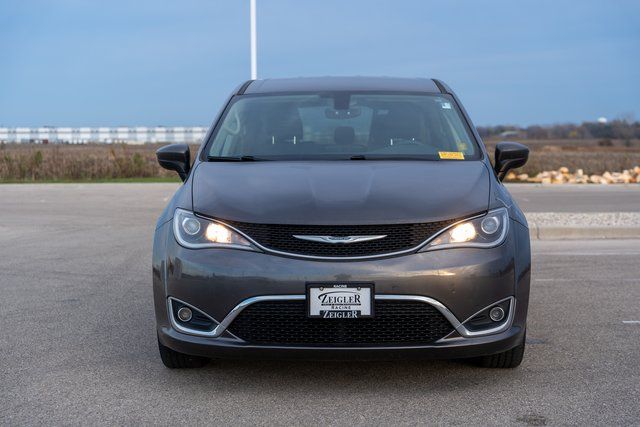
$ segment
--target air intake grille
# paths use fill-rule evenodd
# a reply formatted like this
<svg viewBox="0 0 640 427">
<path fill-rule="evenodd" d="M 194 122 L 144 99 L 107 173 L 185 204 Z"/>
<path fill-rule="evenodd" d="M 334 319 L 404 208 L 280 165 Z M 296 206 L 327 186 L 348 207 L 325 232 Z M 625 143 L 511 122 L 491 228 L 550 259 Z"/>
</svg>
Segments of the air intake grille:
<svg viewBox="0 0 640 427">
<path fill-rule="evenodd" d="M 417 246 L 444 228 L 460 220 L 458 218 L 449 220 L 427 223 L 376 225 L 330 226 L 314 225 L 255 224 L 221 220 L 240 230 L 266 248 L 286 253 L 322 257 L 352 257 L 381 255 L 410 249 Z M 385 238 L 363 242 L 344 244 L 337 244 L 307 241 L 296 238 L 292 235 L 331 236 L 354 236 L 387 235 Z"/>
<path fill-rule="evenodd" d="M 255 303 L 242 311 L 229 327 L 230 332 L 249 343 L 258 344 L 287 345 L 348 346 L 405 345 L 430 344 L 452 332 L 453 328 L 449 321 L 436 309 L 428 304 L 412 301 L 379 301 L 375 301 L 375 317 L 363 319 L 330 319 L 308 318 L 306 314 L 306 301 L 271 301 Z"/>
</svg>

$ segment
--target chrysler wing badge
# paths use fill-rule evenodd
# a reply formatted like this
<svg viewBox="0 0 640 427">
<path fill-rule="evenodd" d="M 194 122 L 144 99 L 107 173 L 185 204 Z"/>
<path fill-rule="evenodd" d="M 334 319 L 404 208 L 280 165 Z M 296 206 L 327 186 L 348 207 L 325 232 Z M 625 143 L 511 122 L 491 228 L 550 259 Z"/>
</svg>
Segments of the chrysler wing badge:
<svg viewBox="0 0 640 427">
<path fill-rule="evenodd" d="M 388 236 L 386 235 L 373 235 L 351 236 L 328 236 L 306 235 L 293 235 L 294 238 L 302 240 L 325 243 L 336 244 L 348 244 L 382 239 Z"/>
</svg>

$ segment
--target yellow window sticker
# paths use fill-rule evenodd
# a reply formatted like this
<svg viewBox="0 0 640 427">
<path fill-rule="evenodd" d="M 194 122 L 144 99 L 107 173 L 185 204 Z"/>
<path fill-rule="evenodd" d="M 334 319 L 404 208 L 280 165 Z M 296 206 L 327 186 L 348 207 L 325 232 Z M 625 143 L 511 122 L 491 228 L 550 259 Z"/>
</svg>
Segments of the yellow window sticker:
<svg viewBox="0 0 640 427">
<path fill-rule="evenodd" d="M 448 152 L 440 151 L 439 154 L 440 159 L 457 160 L 464 160 L 464 153 L 462 152 Z"/>
</svg>

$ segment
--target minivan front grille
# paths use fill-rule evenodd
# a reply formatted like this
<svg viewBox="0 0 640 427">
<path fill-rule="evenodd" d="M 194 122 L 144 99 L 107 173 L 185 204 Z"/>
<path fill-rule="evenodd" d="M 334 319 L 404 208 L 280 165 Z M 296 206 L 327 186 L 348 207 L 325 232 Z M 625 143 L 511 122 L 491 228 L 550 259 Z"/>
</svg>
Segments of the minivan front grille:
<svg viewBox="0 0 640 427">
<path fill-rule="evenodd" d="M 289 254 L 331 258 L 338 257 L 359 257 L 376 256 L 404 251 L 415 247 L 431 237 L 444 228 L 460 220 L 452 219 L 438 222 L 403 224 L 373 225 L 306 225 L 260 224 L 220 220 L 234 227 L 247 235 L 265 248 Z M 373 236 L 386 235 L 381 239 L 345 244 L 336 244 L 303 240 L 294 237 L 294 235 L 311 236 L 331 236 L 335 237 L 358 236 Z"/>
<path fill-rule="evenodd" d="M 405 345 L 428 345 L 450 334 L 454 329 L 450 322 L 434 307 L 426 303 L 415 301 L 395 301 L 375 300 L 375 317 L 356 319 L 333 319 L 309 318 L 306 314 L 306 300 L 299 301 L 267 301 L 255 303 L 244 309 L 234 320 L 229 327 L 230 332 L 249 343 L 265 345 L 356 346 Z"/>
</svg>

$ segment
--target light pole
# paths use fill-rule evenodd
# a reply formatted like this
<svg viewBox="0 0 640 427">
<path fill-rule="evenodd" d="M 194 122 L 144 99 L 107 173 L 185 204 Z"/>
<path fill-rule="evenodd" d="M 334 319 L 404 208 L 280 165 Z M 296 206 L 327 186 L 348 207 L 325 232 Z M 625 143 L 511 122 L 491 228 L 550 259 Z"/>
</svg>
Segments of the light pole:
<svg viewBox="0 0 640 427">
<path fill-rule="evenodd" d="M 251 47 L 251 79 L 253 80 L 257 79 L 257 45 L 256 22 L 256 0 L 250 0 L 250 15 Z"/>
</svg>

